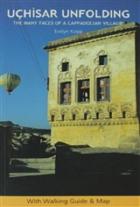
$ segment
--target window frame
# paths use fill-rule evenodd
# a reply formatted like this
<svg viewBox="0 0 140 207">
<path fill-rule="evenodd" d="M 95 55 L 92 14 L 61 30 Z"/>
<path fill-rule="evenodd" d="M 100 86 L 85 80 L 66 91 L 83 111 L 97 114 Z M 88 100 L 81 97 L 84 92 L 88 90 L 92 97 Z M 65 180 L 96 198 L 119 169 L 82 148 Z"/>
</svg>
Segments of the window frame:
<svg viewBox="0 0 140 207">
<path fill-rule="evenodd" d="M 106 55 L 99 55 L 99 65 L 102 66 L 109 64 L 108 63 L 108 56 Z"/>
<path fill-rule="evenodd" d="M 95 100 L 98 102 L 110 102 L 111 98 L 111 79 L 109 75 L 105 75 L 107 76 L 102 76 L 96 77 L 96 81 L 95 85 L 96 83 L 95 92 Z M 98 95 L 99 97 L 98 86 L 98 80 L 104 79 L 107 78 L 108 78 L 109 82 L 109 88 L 108 86 L 109 90 L 108 88 L 109 91 L 106 93 L 108 93 L 107 98 L 106 98 L 103 100 L 99 100 Z"/>
<path fill-rule="evenodd" d="M 62 62 L 61 66 L 61 70 L 62 72 L 66 72 L 69 71 L 69 62 L 67 61 L 63 62 Z M 65 67 L 66 67 L 66 68 L 65 69 Z"/>
<path fill-rule="evenodd" d="M 90 101 L 90 79 L 88 78 L 84 78 L 86 79 L 78 79 L 77 82 L 77 90 L 76 88 L 77 92 L 77 102 L 80 103 L 89 103 Z M 84 92 L 84 88 L 82 89 L 80 89 L 80 81 L 81 83 L 81 88 L 82 86 L 82 81 L 88 81 L 89 83 L 88 82 L 88 87 L 85 86 L 85 90 Z M 85 99 L 84 101 L 80 100 L 82 99 L 80 94 L 82 91 L 79 90 L 83 90 L 83 93 L 85 92 L 86 94 L 87 91 L 87 94 L 88 92 L 87 97 L 84 95 L 83 99 Z M 88 100 L 86 101 L 86 97 Z"/>
<path fill-rule="evenodd" d="M 62 105 L 70 105 L 71 104 L 71 100 L 72 96 L 71 97 L 72 90 L 72 86 L 71 81 L 67 81 L 65 82 L 60 82 L 59 85 L 59 104 Z M 70 89 L 69 87 L 70 93 L 69 92 L 70 97 L 70 101 L 65 103 L 65 102 L 61 100 L 65 98 L 61 96 L 63 96 L 67 93 L 65 93 L 61 90 L 65 90 L 64 89 L 63 85 L 69 83 L 70 85 Z"/>
</svg>

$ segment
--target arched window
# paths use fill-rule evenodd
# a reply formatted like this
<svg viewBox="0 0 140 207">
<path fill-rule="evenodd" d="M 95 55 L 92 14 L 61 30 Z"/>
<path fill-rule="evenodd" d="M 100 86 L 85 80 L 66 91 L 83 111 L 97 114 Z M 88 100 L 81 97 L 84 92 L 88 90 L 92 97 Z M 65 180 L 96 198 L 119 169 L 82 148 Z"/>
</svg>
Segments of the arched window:
<svg viewBox="0 0 140 207">
<path fill-rule="evenodd" d="M 51 121 L 54 122 L 55 120 L 55 115 L 51 115 Z"/>
<path fill-rule="evenodd" d="M 107 55 L 100 55 L 99 58 L 99 65 L 107 65 L 108 59 L 107 60 Z"/>
<path fill-rule="evenodd" d="M 63 122 L 65 119 L 65 115 L 63 114 L 61 116 Z"/>
<path fill-rule="evenodd" d="M 62 65 L 62 72 L 68 71 L 69 69 L 69 62 L 63 62 Z"/>
<path fill-rule="evenodd" d="M 112 112 L 110 110 L 109 114 L 109 118 L 112 118 Z"/>
<path fill-rule="evenodd" d="M 76 114 L 72 114 L 72 120 L 76 120 Z"/>
<path fill-rule="evenodd" d="M 122 117 L 125 118 L 126 118 L 126 111 L 123 111 L 122 113 Z"/>
<path fill-rule="evenodd" d="M 96 119 L 99 119 L 99 112 L 96 112 Z"/>
<path fill-rule="evenodd" d="M 88 116 L 88 113 L 86 111 L 84 114 L 84 120 L 87 120 Z"/>
</svg>

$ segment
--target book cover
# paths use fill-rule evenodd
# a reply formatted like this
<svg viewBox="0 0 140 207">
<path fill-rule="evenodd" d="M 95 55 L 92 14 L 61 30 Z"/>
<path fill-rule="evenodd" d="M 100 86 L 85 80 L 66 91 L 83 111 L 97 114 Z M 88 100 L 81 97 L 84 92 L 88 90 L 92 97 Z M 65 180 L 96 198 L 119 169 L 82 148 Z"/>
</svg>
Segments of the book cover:
<svg viewBox="0 0 140 207">
<path fill-rule="evenodd" d="M 75 1 L 53 0 L 42 0 L 38 1 L 32 0 L 1 0 L 0 23 L 1 27 L 0 34 L 1 53 L 0 58 L 0 186 L 0 207 L 21 206 L 112 206 L 140 206 L 140 105 L 140 63 L 139 59 L 140 51 L 140 0 L 132 0 L 117 1 L 109 0 L 79 0 Z"/>
</svg>

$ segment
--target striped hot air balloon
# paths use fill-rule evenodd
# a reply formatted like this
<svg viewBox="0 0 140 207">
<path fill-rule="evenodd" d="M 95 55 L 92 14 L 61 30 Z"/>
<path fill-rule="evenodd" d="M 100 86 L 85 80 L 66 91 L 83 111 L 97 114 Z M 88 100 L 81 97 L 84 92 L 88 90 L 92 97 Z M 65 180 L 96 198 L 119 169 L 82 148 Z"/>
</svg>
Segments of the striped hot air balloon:
<svg viewBox="0 0 140 207">
<path fill-rule="evenodd" d="M 1 75 L 0 76 L 0 85 L 4 87 L 7 92 L 10 93 L 20 84 L 21 80 L 19 76 L 15 74 L 10 73 L 6 73 Z"/>
</svg>

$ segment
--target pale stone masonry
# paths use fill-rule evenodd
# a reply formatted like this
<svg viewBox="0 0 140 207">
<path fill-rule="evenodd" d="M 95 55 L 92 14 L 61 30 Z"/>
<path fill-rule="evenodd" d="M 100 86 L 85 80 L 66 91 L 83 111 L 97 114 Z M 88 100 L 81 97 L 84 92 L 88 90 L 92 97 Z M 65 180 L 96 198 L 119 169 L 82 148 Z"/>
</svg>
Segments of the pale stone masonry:
<svg viewBox="0 0 140 207">
<path fill-rule="evenodd" d="M 61 141 L 70 144 L 78 145 L 87 144 L 94 147 L 115 147 L 124 146 L 135 147 L 139 141 L 140 133 L 140 124 L 139 120 L 140 116 L 140 56 L 140 28 L 139 24 L 133 23 L 127 23 L 110 28 L 84 33 L 54 41 L 48 43 L 48 46 L 45 47 L 49 54 L 49 81 L 48 104 L 48 118 L 51 125 L 52 136 L 52 140 L 54 143 Z"/>
</svg>

